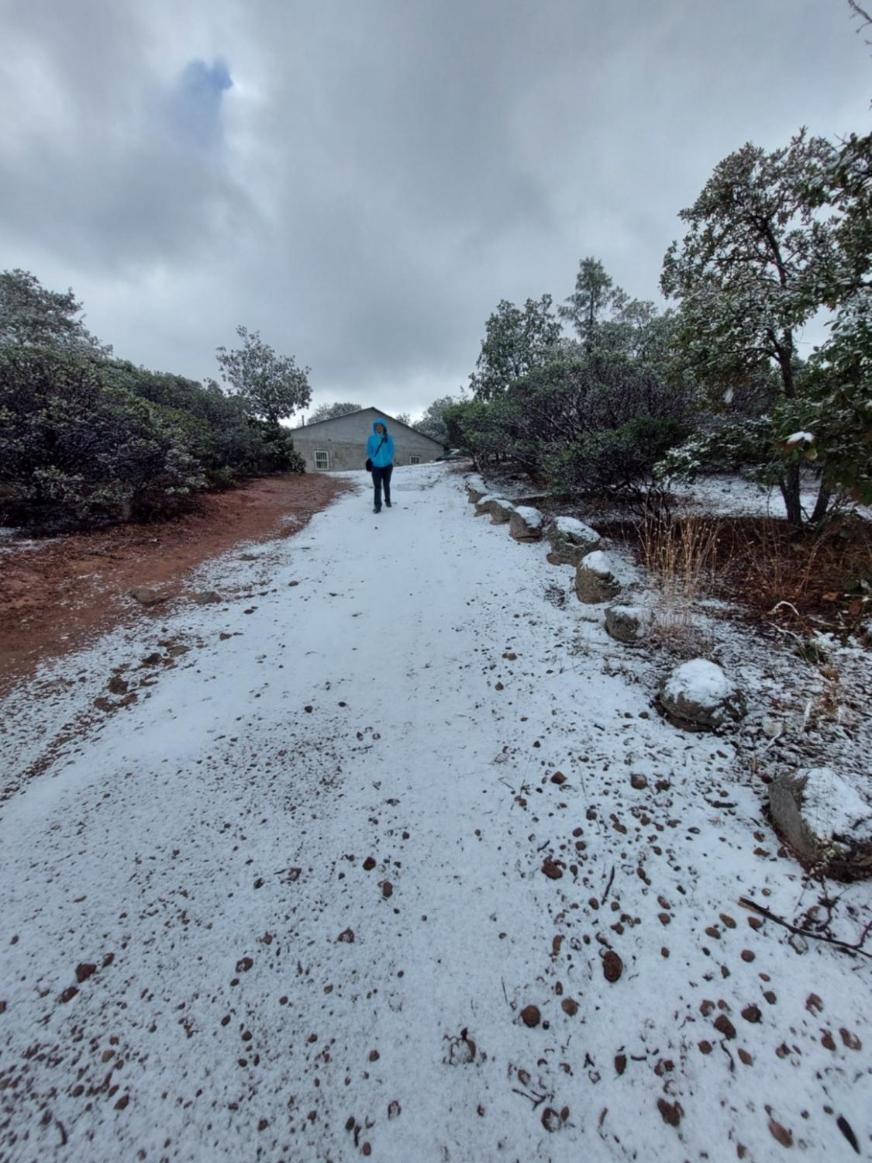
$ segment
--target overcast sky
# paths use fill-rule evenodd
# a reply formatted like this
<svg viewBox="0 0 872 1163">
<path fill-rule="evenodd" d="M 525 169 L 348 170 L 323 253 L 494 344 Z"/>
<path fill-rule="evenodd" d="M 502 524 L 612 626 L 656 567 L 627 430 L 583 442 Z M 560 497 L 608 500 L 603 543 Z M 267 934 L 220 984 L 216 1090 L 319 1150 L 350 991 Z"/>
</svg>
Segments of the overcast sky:
<svg viewBox="0 0 872 1163">
<path fill-rule="evenodd" d="M 477 357 L 485 320 L 501 298 L 570 294 L 580 257 L 594 254 L 627 292 L 656 299 L 662 253 L 682 228 L 676 213 L 695 199 L 717 161 L 749 140 L 771 149 L 784 144 L 801 125 L 831 138 L 868 127 L 872 56 L 842 0 L 306 0 L 0 0 L 0 270 L 23 266 L 55 290 L 72 286 L 86 306 L 88 328 L 134 362 L 199 378 L 217 374 L 214 348 L 234 344 L 236 323 L 258 330 L 276 349 L 310 365 L 316 403 L 341 399 L 412 414 L 464 383 Z"/>
</svg>

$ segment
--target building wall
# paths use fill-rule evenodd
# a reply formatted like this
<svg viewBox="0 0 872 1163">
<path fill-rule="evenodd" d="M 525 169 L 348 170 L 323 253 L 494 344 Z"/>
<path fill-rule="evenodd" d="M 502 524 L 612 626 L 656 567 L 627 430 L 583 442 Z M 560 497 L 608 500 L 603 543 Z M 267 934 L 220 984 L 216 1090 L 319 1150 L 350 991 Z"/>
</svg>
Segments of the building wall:
<svg viewBox="0 0 872 1163">
<path fill-rule="evenodd" d="M 372 423 L 382 414 L 369 407 L 360 412 L 338 417 L 307 427 L 293 429 L 292 434 L 295 448 L 304 457 L 307 471 L 320 471 L 321 465 L 316 465 L 315 452 L 327 452 L 329 461 L 327 471 L 363 469 L 366 458 L 366 442 L 372 431 Z M 418 457 L 418 463 L 430 463 L 444 454 L 444 448 L 437 442 L 387 418 L 388 431 L 394 439 L 395 449 L 394 463 L 398 466 L 411 464 L 411 457 Z"/>
</svg>

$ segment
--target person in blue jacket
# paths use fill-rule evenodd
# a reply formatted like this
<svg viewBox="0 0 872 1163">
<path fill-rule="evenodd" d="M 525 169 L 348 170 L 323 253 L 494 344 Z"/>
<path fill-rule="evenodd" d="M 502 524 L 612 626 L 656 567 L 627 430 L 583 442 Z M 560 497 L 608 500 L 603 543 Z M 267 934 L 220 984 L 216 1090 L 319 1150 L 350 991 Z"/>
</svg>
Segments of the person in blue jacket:
<svg viewBox="0 0 872 1163">
<path fill-rule="evenodd" d="M 374 488 L 374 512 L 378 514 L 381 510 L 382 494 L 383 487 L 386 508 L 391 508 L 390 485 L 394 454 L 394 442 L 388 431 L 386 420 L 378 419 L 373 424 L 373 433 L 369 437 L 367 443 L 367 465 L 370 469 Z"/>
</svg>

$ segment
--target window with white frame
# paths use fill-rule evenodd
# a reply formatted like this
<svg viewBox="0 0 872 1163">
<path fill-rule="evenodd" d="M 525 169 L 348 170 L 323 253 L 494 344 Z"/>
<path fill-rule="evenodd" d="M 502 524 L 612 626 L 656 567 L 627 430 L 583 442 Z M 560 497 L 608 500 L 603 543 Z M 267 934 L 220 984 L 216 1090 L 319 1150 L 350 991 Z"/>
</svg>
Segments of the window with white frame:
<svg viewBox="0 0 872 1163">
<path fill-rule="evenodd" d="M 314 454 L 315 470 L 328 470 L 330 466 L 330 453 L 326 450 L 315 450 Z"/>
<path fill-rule="evenodd" d="M 416 465 L 421 463 L 421 456 L 412 454 L 409 458 L 409 465 Z"/>
</svg>

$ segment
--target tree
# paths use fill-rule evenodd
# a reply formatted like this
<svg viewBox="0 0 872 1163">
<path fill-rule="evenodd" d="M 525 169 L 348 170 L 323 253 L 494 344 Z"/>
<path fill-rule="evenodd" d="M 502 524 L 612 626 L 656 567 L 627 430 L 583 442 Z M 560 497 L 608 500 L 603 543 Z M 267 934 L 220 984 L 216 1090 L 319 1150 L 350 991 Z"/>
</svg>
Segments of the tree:
<svg viewBox="0 0 872 1163">
<path fill-rule="evenodd" d="M 258 331 L 249 332 L 247 328 L 241 325 L 235 331 L 242 341 L 242 348 L 228 351 L 224 346 L 217 348 L 217 357 L 223 381 L 242 398 L 249 414 L 274 426 L 309 404 L 312 393 L 308 380 L 309 367 L 299 368 L 293 356 L 278 356 L 272 347 L 263 341 Z"/>
<path fill-rule="evenodd" d="M 787 147 L 768 154 L 750 142 L 718 164 L 695 204 L 679 215 L 691 228 L 680 244 L 674 241 L 665 256 L 661 279 L 662 290 L 681 303 L 681 347 L 699 382 L 722 395 L 725 383 L 774 365 L 782 398 L 795 400 L 800 389 L 796 333 L 826 301 L 822 273 L 838 265 L 838 245 L 832 216 L 822 216 L 810 193 L 834 159 L 834 149 L 825 139 L 810 137 L 802 130 Z M 795 458 L 786 458 L 778 481 L 790 522 L 798 526 L 804 521 L 800 497 L 800 464 Z M 824 480 L 811 520 L 820 520 L 827 510 L 828 486 Z"/>
<path fill-rule="evenodd" d="M 338 402 L 330 404 L 322 404 L 315 408 L 309 417 L 308 423 L 310 424 L 329 419 L 353 413 L 362 410 L 362 406 L 356 403 L 346 402 Z"/>
<path fill-rule="evenodd" d="M 560 341 L 560 322 L 553 316 L 551 295 L 545 294 L 539 300 L 527 299 L 522 310 L 507 300 L 502 300 L 486 322 L 486 333 L 476 365 L 477 370 L 470 377 L 470 385 L 476 398 L 487 401 L 505 392 L 513 381 L 546 362 Z"/>
<path fill-rule="evenodd" d="M 615 286 L 600 261 L 591 256 L 580 261 L 574 291 L 558 309 L 560 316 L 570 322 L 578 335 L 586 352 L 591 353 L 598 341 L 602 314 L 607 309 L 614 306 L 619 307 L 629 302 L 627 296 Z"/>
<path fill-rule="evenodd" d="M 833 312 L 828 340 L 810 358 L 808 389 L 796 413 L 795 429 L 809 430 L 815 438 L 802 449 L 806 458 L 822 462 L 824 479 L 867 503 L 872 499 L 872 301 L 872 133 L 861 137 L 853 133 L 840 145 L 831 164 L 809 188 L 814 206 L 832 206 L 837 213 L 834 231 L 837 244 L 832 263 L 824 269 L 819 288 L 822 299 Z"/>
<path fill-rule="evenodd" d="M 591 356 L 561 354 L 515 381 L 507 391 L 489 401 L 475 400 L 445 407 L 444 416 L 451 444 L 470 453 L 479 466 L 495 461 L 506 464 L 562 492 L 595 493 L 637 501 L 646 495 L 655 461 L 688 433 L 688 393 L 677 390 L 639 362 L 612 353 Z"/>
<path fill-rule="evenodd" d="M 409 427 L 412 426 L 411 419 L 411 415 L 408 413 L 397 413 L 394 418 L 394 420 Z"/>
<path fill-rule="evenodd" d="M 425 411 L 422 416 L 413 426 L 418 431 L 440 442 L 446 447 L 449 443 L 449 434 L 445 414 L 459 402 L 452 396 L 444 396 L 432 402 Z"/>
<path fill-rule="evenodd" d="M 111 347 L 101 346 L 97 339 L 85 329 L 81 315 L 83 308 L 70 288 L 65 293 L 46 290 L 31 272 L 16 269 L 0 272 L 0 346 L 23 346 L 56 348 L 107 356 L 111 353 Z"/>
</svg>

